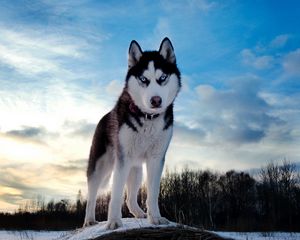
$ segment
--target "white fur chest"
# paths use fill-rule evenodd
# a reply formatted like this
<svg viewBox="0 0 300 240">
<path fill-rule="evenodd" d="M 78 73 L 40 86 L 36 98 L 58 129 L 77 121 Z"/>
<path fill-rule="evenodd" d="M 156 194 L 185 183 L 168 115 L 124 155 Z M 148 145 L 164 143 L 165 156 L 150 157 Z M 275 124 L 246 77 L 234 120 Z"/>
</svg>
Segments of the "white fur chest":
<svg viewBox="0 0 300 240">
<path fill-rule="evenodd" d="M 165 152 L 170 140 L 172 133 L 172 127 L 166 130 L 163 130 L 165 124 L 162 115 L 156 119 L 150 120 L 142 120 L 143 127 L 135 125 L 138 131 L 134 131 L 125 124 L 121 128 L 119 132 L 119 140 L 121 148 L 125 158 L 135 161 L 141 162 L 147 158 L 154 156 L 161 156 Z"/>
</svg>

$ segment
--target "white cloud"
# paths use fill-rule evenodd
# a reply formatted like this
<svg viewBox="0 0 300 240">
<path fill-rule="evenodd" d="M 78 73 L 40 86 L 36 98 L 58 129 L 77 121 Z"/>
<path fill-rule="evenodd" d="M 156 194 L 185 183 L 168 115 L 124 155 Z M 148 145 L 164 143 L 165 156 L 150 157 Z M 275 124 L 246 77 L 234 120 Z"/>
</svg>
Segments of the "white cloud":
<svg viewBox="0 0 300 240">
<path fill-rule="evenodd" d="M 214 87 L 210 85 L 200 85 L 196 87 L 196 91 L 199 95 L 200 97 L 201 95 L 201 98 L 207 99 L 211 97 L 215 92 L 216 91 Z"/>
<path fill-rule="evenodd" d="M 290 38 L 290 35 L 286 34 L 281 34 L 283 35 L 279 35 L 274 38 L 270 43 L 270 47 L 273 48 L 280 48 L 285 46 L 287 42 Z"/>
<path fill-rule="evenodd" d="M 58 74 L 64 75 L 69 72 L 63 64 L 64 58 L 76 58 L 83 57 L 83 50 L 87 45 L 83 42 L 69 36 L 65 35 L 48 32 L 41 29 L 34 30 L 22 29 L 21 31 L 17 30 L 9 30 L 2 27 L 0 30 L 1 39 L 0 40 L 0 62 L 24 75 L 34 75 L 42 73 L 49 73 L 55 76 Z"/>
<path fill-rule="evenodd" d="M 1 127 L 2 131 L 8 131 L 20 128 L 20 126 L 40 126 L 52 132 L 59 131 L 65 122 L 66 121 L 78 121 L 84 119 L 94 123 L 97 122 L 102 115 L 110 109 L 110 102 L 105 99 L 105 97 L 99 95 L 96 89 L 85 88 L 85 89 L 72 83 L 55 82 L 53 83 L 48 83 L 46 87 L 41 85 L 29 84 L 23 84 L 21 88 L 18 88 L 0 91 L 0 112 L 6 113 L 1 116 Z"/>
<path fill-rule="evenodd" d="M 159 17 L 157 20 L 155 25 L 151 33 L 151 35 L 150 37 L 148 36 L 140 42 L 142 50 L 158 50 L 161 42 L 165 37 L 169 37 L 171 40 L 174 39 L 171 25 L 170 19 L 165 17 Z"/>
<path fill-rule="evenodd" d="M 272 56 L 268 55 L 256 56 L 258 55 L 254 54 L 252 50 L 248 49 L 245 49 L 241 51 L 241 53 L 242 61 L 245 65 L 250 66 L 256 69 L 260 70 L 267 69 L 272 67 L 274 62 L 274 58 Z"/>
<path fill-rule="evenodd" d="M 172 38 L 171 33 L 171 31 L 169 19 L 165 18 L 159 18 L 154 30 L 154 36 L 158 36 L 156 37 L 161 41 L 165 36 L 169 36 L 169 38 Z M 155 46 L 155 48 L 158 48 L 158 46 Z"/>
<path fill-rule="evenodd" d="M 178 118 L 183 125 L 189 124 L 190 126 L 193 119 L 192 126 L 204 132 L 206 142 L 212 144 L 218 144 L 222 142 L 230 145 L 254 143 L 260 143 L 268 133 L 268 128 L 273 124 L 279 124 L 279 119 L 268 114 L 272 109 L 264 99 L 260 97 L 259 92 L 262 79 L 252 75 L 246 75 L 246 76 L 235 78 L 229 81 L 231 83 L 224 89 L 217 89 L 209 85 L 200 85 L 196 87 L 194 93 L 197 96 L 190 105 L 194 111 L 181 110 L 190 120 Z"/>
<path fill-rule="evenodd" d="M 124 84 L 117 80 L 113 80 L 109 82 L 105 89 L 108 95 L 111 96 L 117 97 L 120 96 L 121 93 L 124 86 Z"/>
<path fill-rule="evenodd" d="M 291 161 L 297 161 L 300 156 L 300 152 L 297 146 L 300 140 L 300 129 L 299 125 L 300 117 L 300 111 L 298 102 L 300 98 L 299 94 L 287 96 L 283 94 L 276 94 L 264 91 L 261 86 L 264 80 L 252 75 L 246 75 L 229 80 L 226 85 L 221 90 L 209 84 L 199 85 L 185 97 L 190 99 L 187 106 L 181 101 L 175 105 L 183 105 L 188 107 L 179 109 L 175 116 L 177 121 L 174 130 L 174 136 L 171 143 L 166 162 L 169 167 L 176 166 L 182 166 L 191 162 L 190 168 L 204 168 L 217 169 L 223 171 L 233 168 L 242 170 L 262 166 L 271 160 L 275 161 L 279 161 L 285 158 Z"/>
<path fill-rule="evenodd" d="M 0 131 L 0 165 L 2 170 L 0 180 L 0 192 L 5 180 L 5 186 L 23 190 L 23 192 L 9 201 L 19 204 L 19 200 L 32 198 L 34 193 L 56 197 L 62 196 L 72 198 L 79 188 L 85 188 L 85 165 L 80 170 L 76 169 L 76 174 L 68 174 L 68 168 L 67 159 L 82 159 L 88 157 L 93 128 L 98 121 L 110 108 L 111 102 L 106 99 L 107 94 L 104 90 L 103 83 L 99 84 L 98 80 L 101 76 L 96 77 L 81 64 L 87 56 L 94 57 L 90 52 L 85 52 L 91 48 L 83 38 L 79 38 L 63 33 L 48 29 L 29 29 L 25 27 L 19 30 L 0 27 L 0 67 L 5 70 L 0 77 L 1 86 L 0 91 L 0 112 L 6 114 L 1 114 Z M 19 183 L 15 180 L 21 180 L 24 186 L 13 186 Z M 75 123 L 70 127 L 66 126 L 67 122 Z M 9 195 L 0 196 L 2 201 Z M 8 162 L 15 167 L 6 167 Z M 26 183 L 27 179 L 36 183 Z M 6 205 L 10 207 L 17 205 Z M 70 188 L 71 184 L 75 188 Z"/>
<path fill-rule="evenodd" d="M 4 135 L 0 133 L 0 154 L 1 158 L 0 163 L 3 164 L 5 159 L 9 159 L 9 162 L 33 162 L 37 161 L 42 163 L 43 162 L 50 162 L 54 159 L 59 159 L 59 154 L 56 154 L 50 150 L 47 146 L 40 143 L 15 137 L 11 137 Z"/>
<path fill-rule="evenodd" d="M 296 145 L 300 140 L 300 129 L 299 125 L 300 119 L 300 108 L 299 104 L 300 100 L 300 94 L 298 93 L 287 95 L 280 93 L 265 92 L 261 92 L 261 96 L 272 107 L 271 115 L 281 119 L 285 124 L 282 124 L 276 128 L 274 127 L 270 132 L 270 140 L 283 144 L 286 143 L 291 144 L 295 143 Z M 298 147 L 294 148 L 298 151 Z"/>
<path fill-rule="evenodd" d="M 283 59 L 282 64 L 285 71 L 287 75 L 298 76 L 300 76 L 300 48 L 299 48 L 294 51 L 287 54 Z"/>
<path fill-rule="evenodd" d="M 199 10 L 203 12 L 207 12 L 214 8 L 218 6 L 218 4 L 216 1 L 202 0 L 196 0 L 180 1 L 176 0 L 178 1 L 163 1 L 162 4 L 165 10 L 170 11 L 179 11 L 186 12 L 197 11 Z"/>
</svg>

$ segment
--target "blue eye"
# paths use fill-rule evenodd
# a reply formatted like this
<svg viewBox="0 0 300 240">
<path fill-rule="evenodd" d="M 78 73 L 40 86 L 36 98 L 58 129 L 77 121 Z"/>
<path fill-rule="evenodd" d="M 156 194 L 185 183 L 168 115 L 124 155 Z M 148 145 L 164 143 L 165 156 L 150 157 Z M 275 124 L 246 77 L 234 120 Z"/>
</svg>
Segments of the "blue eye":
<svg viewBox="0 0 300 240">
<path fill-rule="evenodd" d="M 163 73 L 157 81 L 158 84 L 161 84 L 167 80 L 168 76 L 167 74 Z"/>
<path fill-rule="evenodd" d="M 147 78 L 143 76 L 140 76 L 139 79 L 142 83 L 147 83 Z"/>
<path fill-rule="evenodd" d="M 168 75 L 166 74 L 162 74 L 159 79 L 159 82 L 163 82 L 167 79 Z"/>
</svg>

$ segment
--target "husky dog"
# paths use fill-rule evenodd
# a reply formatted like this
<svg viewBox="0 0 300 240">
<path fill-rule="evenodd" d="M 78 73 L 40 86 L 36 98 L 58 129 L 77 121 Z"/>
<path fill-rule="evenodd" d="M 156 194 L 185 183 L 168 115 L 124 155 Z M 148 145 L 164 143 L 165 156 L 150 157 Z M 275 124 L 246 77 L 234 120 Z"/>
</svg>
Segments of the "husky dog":
<svg viewBox="0 0 300 240">
<path fill-rule="evenodd" d="M 88 187 L 88 194 L 84 226 L 95 225 L 95 210 L 97 191 L 105 188 L 113 172 L 113 179 L 111 197 L 108 213 L 107 229 L 114 229 L 122 226 L 121 215 L 121 208 L 123 200 L 123 190 L 126 183 L 127 189 L 127 197 L 126 202 L 131 213 L 137 218 L 147 218 L 151 224 L 168 224 L 168 219 L 161 217 L 158 205 L 159 187 L 167 149 L 172 136 L 173 126 L 173 103 L 181 87 L 180 74 L 176 64 L 176 60 L 173 47 L 169 39 L 165 38 L 161 43 L 159 51 L 143 51 L 136 41 L 132 41 L 129 48 L 128 69 L 124 88 L 113 110 L 104 116 L 97 125 L 90 151 L 87 173 Z M 146 163 L 147 175 L 147 214 L 140 208 L 137 202 L 137 194 L 141 184 L 143 163 Z"/>
</svg>

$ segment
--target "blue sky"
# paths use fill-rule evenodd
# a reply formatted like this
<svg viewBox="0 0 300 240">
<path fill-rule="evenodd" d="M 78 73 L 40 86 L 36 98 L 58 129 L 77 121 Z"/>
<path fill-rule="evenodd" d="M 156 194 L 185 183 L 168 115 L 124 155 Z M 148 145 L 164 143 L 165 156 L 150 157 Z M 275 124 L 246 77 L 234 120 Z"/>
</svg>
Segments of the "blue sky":
<svg viewBox="0 0 300 240">
<path fill-rule="evenodd" d="M 74 198 L 80 188 L 86 194 L 85 171 L 89 149 L 94 128 L 101 117 L 114 106 L 116 100 L 122 89 L 126 72 L 128 47 L 131 40 L 136 39 L 144 50 L 157 49 L 162 39 L 168 35 L 174 46 L 178 64 L 182 74 L 183 87 L 175 104 L 175 124 L 174 135 L 166 160 L 167 168 L 180 170 L 184 166 L 199 169 L 210 169 L 221 171 L 232 169 L 242 170 L 260 167 L 271 161 L 279 162 L 286 159 L 292 162 L 299 162 L 300 156 L 299 144 L 300 138 L 300 38 L 299 27 L 300 1 L 213 1 L 206 0 L 174 1 L 61 1 L 55 0 L 17 1 L 1 1 L 0 9 L 0 211 L 12 210 L 40 194 L 47 199 Z"/>
</svg>

